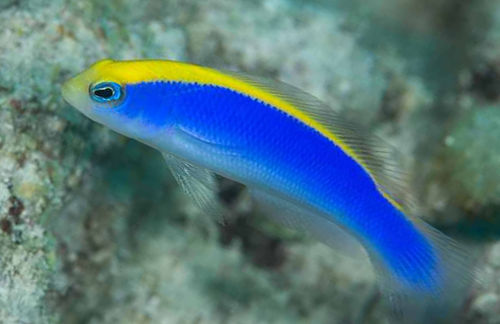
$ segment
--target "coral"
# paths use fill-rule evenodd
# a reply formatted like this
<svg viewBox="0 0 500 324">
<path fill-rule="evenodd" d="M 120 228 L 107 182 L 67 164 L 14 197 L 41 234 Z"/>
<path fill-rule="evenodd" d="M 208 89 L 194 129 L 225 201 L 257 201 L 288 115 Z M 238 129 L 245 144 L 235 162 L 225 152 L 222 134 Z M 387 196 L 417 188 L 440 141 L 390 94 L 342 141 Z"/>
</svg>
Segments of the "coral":
<svg viewBox="0 0 500 324">
<path fill-rule="evenodd" d="M 500 107 L 494 106 L 492 107 L 482 107 L 471 111 L 463 116 L 450 131 L 446 139 L 447 149 L 447 164 L 450 168 L 451 178 L 450 188 L 453 188 L 456 195 L 455 199 L 465 206 L 476 204 L 483 205 L 487 203 L 500 204 L 500 174 L 497 169 L 500 161 L 500 147 L 491 144 L 496 142 L 500 135 Z"/>
</svg>

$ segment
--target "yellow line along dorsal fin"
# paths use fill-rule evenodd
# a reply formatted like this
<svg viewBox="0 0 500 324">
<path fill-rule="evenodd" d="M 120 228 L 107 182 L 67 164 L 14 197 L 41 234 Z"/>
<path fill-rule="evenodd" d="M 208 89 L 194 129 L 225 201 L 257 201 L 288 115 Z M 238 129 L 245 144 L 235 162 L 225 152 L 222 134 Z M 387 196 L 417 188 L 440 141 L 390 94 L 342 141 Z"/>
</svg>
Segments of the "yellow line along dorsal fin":
<svg viewBox="0 0 500 324">
<path fill-rule="evenodd" d="M 389 201 L 399 209 L 413 213 L 415 209 L 414 200 L 408 185 L 408 173 L 402 170 L 399 162 L 401 155 L 391 146 L 381 139 L 370 133 L 361 126 L 347 120 L 330 107 L 313 96 L 295 87 L 282 82 L 253 76 L 238 72 L 224 71 L 226 73 L 244 82 L 261 89 L 271 95 L 276 97 L 292 106 L 297 111 L 286 111 L 291 114 L 329 138 L 347 154 L 361 165 L 371 176 L 379 189 Z"/>
</svg>

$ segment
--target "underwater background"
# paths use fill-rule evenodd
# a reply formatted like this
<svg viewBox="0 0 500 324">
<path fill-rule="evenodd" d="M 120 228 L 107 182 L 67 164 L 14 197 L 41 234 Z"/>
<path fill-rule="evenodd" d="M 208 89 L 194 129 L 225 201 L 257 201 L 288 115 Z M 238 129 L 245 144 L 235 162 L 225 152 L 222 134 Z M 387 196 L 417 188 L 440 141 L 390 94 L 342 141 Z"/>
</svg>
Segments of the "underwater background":
<svg viewBox="0 0 500 324">
<path fill-rule="evenodd" d="M 225 205 L 229 216 L 225 226 L 213 222 L 180 191 L 157 152 L 88 120 L 61 99 L 61 83 L 99 59 L 168 58 L 277 78 L 310 92 L 325 102 L 342 107 L 342 113 L 395 146 L 405 156 L 424 219 L 479 253 L 478 280 L 461 312 L 462 323 L 500 323 L 500 1 L 496 0 L 313 0 L 309 1 L 279 0 L 167 0 L 163 1 L 117 0 L 0 0 L 0 323 L 386 323 L 389 311 L 381 301 L 370 265 L 339 257 L 334 251 L 308 237 L 276 225 L 256 212 L 242 187 L 221 178 L 219 198 Z"/>
</svg>

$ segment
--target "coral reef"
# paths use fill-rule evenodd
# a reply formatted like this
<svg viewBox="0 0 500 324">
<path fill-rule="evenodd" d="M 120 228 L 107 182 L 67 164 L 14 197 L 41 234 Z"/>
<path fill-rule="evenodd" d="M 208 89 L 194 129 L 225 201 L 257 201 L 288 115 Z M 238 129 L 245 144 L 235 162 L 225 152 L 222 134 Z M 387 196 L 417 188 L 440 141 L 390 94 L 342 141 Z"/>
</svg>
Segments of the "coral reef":
<svg viewBox="0 0 500 324">
<path fill-rule="evenodd" d="M 246 193 L 237 185 L 220 180 L 220 197 L 232 215 L 226 227 L 213 223 L 178 190 L 158 153 L 87 120 L 61 100 L 60 84 L 99 58 L 129 59 L 142 57 L 179 59 L 281 79 L 309 91 L 399 148 L 407 160 L 416 193 L 426 219 L 476 250 L 485 252 L 478 265 L 482 285 L 477 286 L 463 310 L 465 323 L 496 323 L 500 321 L 499 280 L 500 148 L 496 144 L 500 139 L 500 3 L 482 0 L 463 5 L 451 0 L 429 1 L 303 1 L 284 0 L 234 1 L 230 0 L 186 1 L 93 0 L 82 2 L 66 0 L 9 0 L 0 2 L 0 240 L 0 323 L 385 323 L 389 311 L 382 306 L 370 266 L 337 256 L 332 250 L 308 238 L 275 225 L 254 212 Z"/>
</svg>

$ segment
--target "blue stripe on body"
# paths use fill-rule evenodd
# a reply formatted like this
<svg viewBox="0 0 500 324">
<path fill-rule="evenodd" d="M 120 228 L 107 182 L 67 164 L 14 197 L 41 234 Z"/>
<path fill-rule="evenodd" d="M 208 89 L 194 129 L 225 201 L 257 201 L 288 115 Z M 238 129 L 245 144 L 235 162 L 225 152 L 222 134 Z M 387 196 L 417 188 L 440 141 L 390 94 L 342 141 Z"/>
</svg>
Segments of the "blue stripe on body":
<svg viewBox="0 0 500 324">
<path fill-rule="evenodd" d="M 174 82 L 157 82 L 131 85 L 126 87 L 127 98 L 122 112 L 132 118 L 138 116 L 159 127 L 172 122 L 173 115 L 177 124 L 208 141 L 239 149 L 239 153 L 255 166 L 255 175 L 276 189 L 308 202 L 332 215 L 336 223 L 343 225 L 362 238 L 379 253 L 392 271 L 409 283 L 432 289 L 437 261 L 432 247 L 424 236 L 417 231 L 411 222 L 380 193 L 372 179 L 360 165 L 330 140 L 315 130 L 293 117 L 271 106 L 231 90 L 215 86 Z"/>
</svg>

